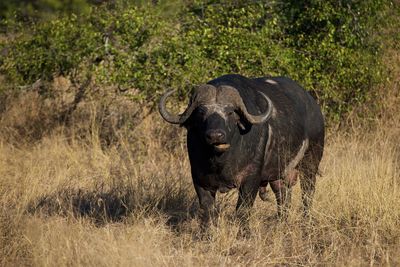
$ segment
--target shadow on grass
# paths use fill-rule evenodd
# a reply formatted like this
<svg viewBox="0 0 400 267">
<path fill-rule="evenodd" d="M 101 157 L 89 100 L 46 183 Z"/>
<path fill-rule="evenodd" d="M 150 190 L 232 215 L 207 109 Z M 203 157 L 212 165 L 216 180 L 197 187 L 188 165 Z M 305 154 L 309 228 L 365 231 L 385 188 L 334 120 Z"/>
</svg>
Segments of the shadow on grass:
<svg viewBox="0 0 400 267">
<path fill-rule="evenodd" d="M 46 216 L 52 216 L 56 215 L 61 216 L 72 216 L 76 218 L 85 217 L 93 219 L 95 223 L 100 225 L 109 222 L 113 222 L 122 221 L 127 216 L 129 209 L 128 205 L 130 197 L 128 193 L 113 191 L 106 192 L 90 191 L 80 189 L 76 190 L 68 189 L 62 189 L 64 190 L 57 191 L 49 195 L 45 195 L 30 203 L 27 210 L 32 214 L 38 214 Z"/>
<path fill-rule="evenodd" d="M 129 216 L 137 214 L 141 216 L 149 216 L 152 214 L 159 214 L 164 215 L 168 218 L 166 224 L 174 230 L 179 231 L 181 224 L 191 219 L 195 216 L 197 203 L 195 199 L 189 199 L 186 193 L 180 190 L 173 192 L 163 192 L 159 195 L 153 194 L 149 194 L 141 197 L 135 191 L 126 189 L 124 190 L 110 190 L 106 191 L 102 190 L 64 189 L 55 192 L 49 195 L 42 196 L 29 204 L 27 210 L 31 214 L 37 214 L 43 216 L 61 216 L 77 218 L 87 218 L 91 220 L 98 226 L 113 222 L 121 222 Z"/>
</svg>

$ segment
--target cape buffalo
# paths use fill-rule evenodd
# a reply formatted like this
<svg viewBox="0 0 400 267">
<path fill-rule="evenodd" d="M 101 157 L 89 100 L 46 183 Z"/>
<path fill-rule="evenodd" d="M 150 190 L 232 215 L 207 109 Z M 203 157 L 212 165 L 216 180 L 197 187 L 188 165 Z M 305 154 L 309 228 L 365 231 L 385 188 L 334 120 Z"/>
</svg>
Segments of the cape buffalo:
<svg viewBox="0 0 400 267">
<path fill-rule="evenodd" d="M 203 228 L 209 224 L 215 201 L 216 192 L 226 192 L 234 187 L 240 189 L 237 204 L 237 213 L 243 224 L 242 230 L 247 230 L 249 211 L 258 192 L 262 199 L 266 200 L 266 185 L 270 185 L 276 197 L 279 217 L 284 217 L 290 204 L 291 188 L 295 183 L 300 172 L 301 174 L 300 182 L 305 215 L 307 215 L 311 205 L 319 163 L 322 157 L 324 144 L 324 122 L 320 108 L 311 95 L 291 79 L 283 77 L 246 78 L 240 75 L 233 74 L 222 76 L 196 88 L 185 111 L 179 115 L 172 114 L 166 110 L 166 100 L 174 91 L 169 91 L 162 96 L 159 103 L 159 112 L 167 122 L 184 126 L 187 130 L 187 146 L 194 186 L 199 199 L 201 224 Z"/>
</svg>

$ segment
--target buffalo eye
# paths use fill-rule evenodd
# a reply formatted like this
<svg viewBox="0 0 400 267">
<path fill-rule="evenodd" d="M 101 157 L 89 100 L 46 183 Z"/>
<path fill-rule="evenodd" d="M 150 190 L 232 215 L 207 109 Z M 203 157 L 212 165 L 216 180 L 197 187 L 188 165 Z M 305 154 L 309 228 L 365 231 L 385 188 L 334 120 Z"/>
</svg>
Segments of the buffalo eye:
<svg viewBox="0 0 400 267">
<path fill-rule="evenodd" d="M 236 115 L 235 111 L 232 109 L 228 109 L 226 112 L 228 116 Z"/>
<path fill-rule="evenodd" d="M 241 118 L 238 112 L 234 111 L 232 111 L 232 115 L 234 116 L 235 120 L 240 121 Z"/>
<path fill-rule="evenodd" d="M 205 107 L 201 107 L 201 106 L 197 108 L 196 113 L 196 117 L 200 119 L 204 119 L 205 115 L 206 115 L 207 111 Z"/>
</svg>

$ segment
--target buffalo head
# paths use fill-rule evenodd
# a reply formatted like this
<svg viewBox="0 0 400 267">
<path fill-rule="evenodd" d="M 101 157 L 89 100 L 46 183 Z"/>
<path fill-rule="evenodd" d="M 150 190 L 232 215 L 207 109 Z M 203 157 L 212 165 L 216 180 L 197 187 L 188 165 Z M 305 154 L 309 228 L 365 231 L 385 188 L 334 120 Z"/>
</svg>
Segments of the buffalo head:
<svg viewBox="0 0 400 267">
<path fill-rule="evenodd" d="M 249 113 L 244 103 L 237 90 L 230 86 L 222 86 L 216 87 L 209 84 L 205 84 L 196 88 L 185 111 L 181 114 L 177 115 L 168 112 L 165 105 L 167 98 L 175 91 L 169 91 L 162 96 L 159 103 L 159 111 L 161 115 L 167 122 L 184 126 L 189 129 L 194 129 L 200 136 L 205 144 L 213 148 L 214 151 L 221 153 L 228 150 L 231 145 L 231 138 L 235 131 L 246 131 L 246 125 L 259 124 L 267 121 L 272 114 L 273 105 L 270 99 L 265 94 L 260 93 L 263 98 L 267 101 L 268 108 L 263 114 L 257 115 L 253 115 Z"/>
</svg>

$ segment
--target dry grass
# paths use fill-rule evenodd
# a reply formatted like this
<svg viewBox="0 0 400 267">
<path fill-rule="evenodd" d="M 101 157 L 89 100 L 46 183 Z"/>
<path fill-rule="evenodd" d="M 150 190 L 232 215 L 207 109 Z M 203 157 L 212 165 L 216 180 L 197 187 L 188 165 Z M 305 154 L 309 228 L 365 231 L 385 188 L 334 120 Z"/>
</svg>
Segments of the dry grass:
<svg viewBox="0 0 400 267">
<path fill-rule="evenodd" d="M 0 266 L 166 266 L 184 265 L 189 266 L 237 265 L 241 266 L 280 265 L 395 265 L 400 265 L 400 180 L 398 138 L 400 130 L 384 123 L 371 132 L 333 133 L 329 136 L 318 182 L 311 222 L 304 222 L 301 217 L 299 187 L 296 186 L 291 213 L 286 223 L 274 221 L 275 201 L 265 203 L 257 199 L 252 220 L 253 237 L 245 240 L 236 239 L 237 223 L 233 220 L 236 192 L 218 196 L 221 213 L 218 226 L 212 228 L 208 240 L 197 239 L 199 228 L 194 214 L 198 207 L 190 176 L 188 160 L 185 152 L 183 131 L 164 124 L 156 114 L 143 122 L 133 133 L 134 139 L 124 142 L 123 137 L 117 146 L 103 149 L 95 133 L 91 140 L 83 142 L 77 138 L 67 138 L 61 133 L 50 135 L 33 145 L 14 145 L 7 142 L 0 143 Z"/>
</svg>

